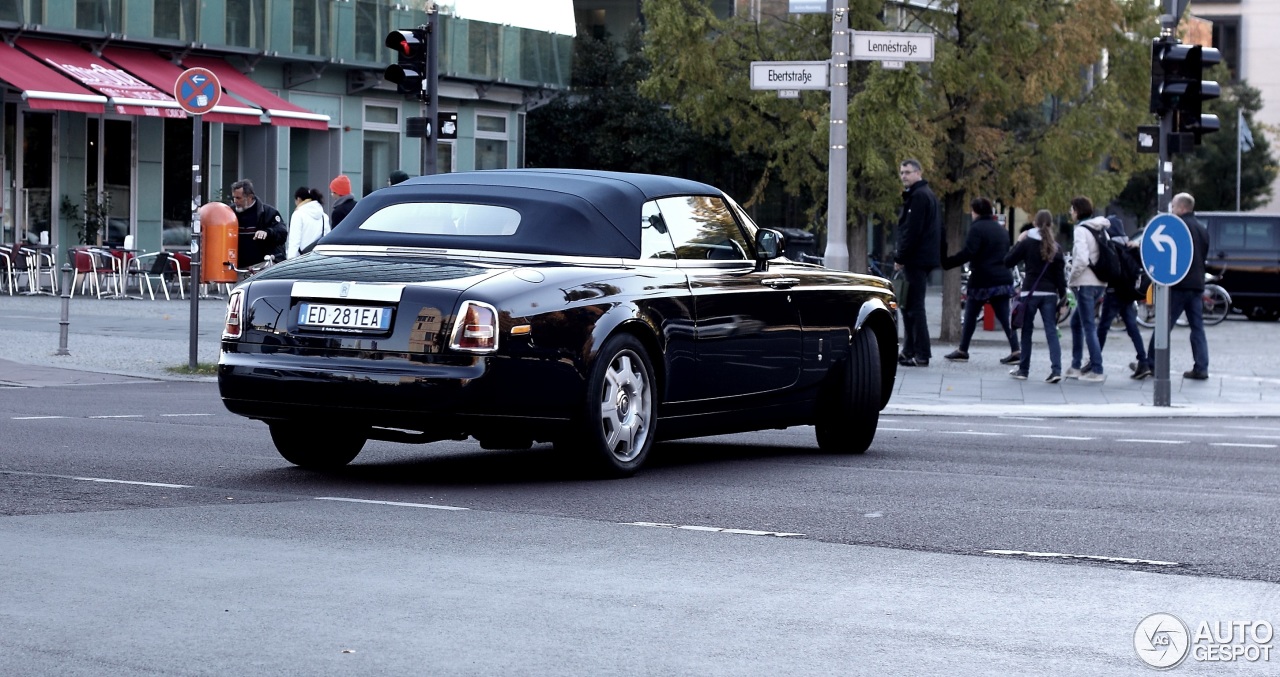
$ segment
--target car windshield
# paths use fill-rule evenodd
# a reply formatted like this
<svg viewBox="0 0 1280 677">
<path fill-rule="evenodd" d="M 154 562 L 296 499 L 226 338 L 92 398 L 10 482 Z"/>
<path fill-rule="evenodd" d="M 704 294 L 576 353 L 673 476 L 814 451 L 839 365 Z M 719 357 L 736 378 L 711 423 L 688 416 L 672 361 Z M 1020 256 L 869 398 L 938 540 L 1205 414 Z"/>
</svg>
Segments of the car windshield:
<svg viewBox="0 0 1280 677">
<path fill-rule="evenodd" d="M 516 232 L 521 219 L 520 213 L 512 208 L 493 205 L 450 202 L 414 202 L 388 205 L 371 215 L 358 227 L 362 230 L 424 235 L 495 236 L 509 236 Z"/>
</svg>

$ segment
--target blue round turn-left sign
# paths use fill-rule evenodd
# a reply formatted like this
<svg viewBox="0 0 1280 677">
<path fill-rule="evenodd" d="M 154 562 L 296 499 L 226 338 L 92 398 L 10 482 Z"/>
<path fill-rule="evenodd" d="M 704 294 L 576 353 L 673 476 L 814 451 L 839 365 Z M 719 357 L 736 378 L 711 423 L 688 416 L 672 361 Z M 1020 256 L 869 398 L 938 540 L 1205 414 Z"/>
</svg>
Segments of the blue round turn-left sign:
<svg viewBox="0 0 1280 677">
<path fill-rule="evenodd" d="M 1159 214 L 1148 223 L 1141 236 L 1140 249 L 1144 269 L 1153 282 L 1164 285 L 1174 285 L 1181 281 L 1190 269 L 1194 252 L 1194 247 L 1189 227 L 1181 218 L 1172 214 Z"/>
</svg>

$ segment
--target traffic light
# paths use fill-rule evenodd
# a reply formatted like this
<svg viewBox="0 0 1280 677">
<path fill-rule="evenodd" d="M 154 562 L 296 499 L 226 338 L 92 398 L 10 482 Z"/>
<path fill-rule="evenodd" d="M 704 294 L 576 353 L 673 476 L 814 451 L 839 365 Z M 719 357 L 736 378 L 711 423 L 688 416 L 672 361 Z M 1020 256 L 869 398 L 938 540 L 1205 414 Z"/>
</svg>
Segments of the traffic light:
<svg viewBox="0 0 1280 677">
<path fill-rule="evenodd" d="M 1220 124 L 1216 115 L 1202 113 L 1202 102 L 1220 97 L 1220 87 L 1216 81 L 1202 81 L 1204 70 L 1221 62 L 1219 50 L 1193 45 L 1185 45 L 1165 40 L 1157 40 L 1152 46 L 1150 111 L 1159 115 L 1174 114 L 1173 129 L 1174 133 L 1193 134 L 1195 143 L 1199 143 L 1203 134 L 1219 131 Z"/>
<path fill-rule="evenodd" d="M 427 43 L 429 36 L 426 27 L 396 30 L 389 33 L 384 44 L 397 53 L 397 63 L 387 67 L 384 73 L 384 79 L 396 84 L 399 92 L 405 94 L 413 94 L 421 97 L 424 93 L 424 84 L 427 79 Z"/>
</svg>

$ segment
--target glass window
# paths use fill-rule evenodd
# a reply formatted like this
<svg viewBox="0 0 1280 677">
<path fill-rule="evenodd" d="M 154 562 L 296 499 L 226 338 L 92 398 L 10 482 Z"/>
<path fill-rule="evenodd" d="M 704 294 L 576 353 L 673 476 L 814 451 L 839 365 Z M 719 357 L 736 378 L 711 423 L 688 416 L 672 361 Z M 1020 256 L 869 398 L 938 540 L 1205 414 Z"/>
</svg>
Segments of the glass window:
<svg viewBox="0 0 1280 677">
<path fill-rule="evenodd" d="M 677 259 L 674 247 L 661 213 L 656 202 L 649 201 L 642 206 L 641 223 L 641 259 L 655 258 L 660 259 Z"/>
<path fill-rule="evenodd" d="M 400 167 L 399 149 L 400 137 L 399 132 L 370 131 L 366 129 L 363 143 L 362 194 L 367 195 L 375 190 L 384 186 L 386 177 L 394 170 Z"/>
<path fill-rule="evenodd" d="M 44 24 L 44 0 L 2 0 L 0 4 L 0 20 L 20 23 L 37 24 Z"/>
<path fill-rule="evenodd" d="M 78 29 L 107 32 L 124 32 L 122 10 L 123 0 L 76 0 L 76 25 Z"/>
<path fill-rule="evenodd" d="M 365 123 L 395 125 L 399 125 L 399 109 L 394 107 L 384 106 L 369 105 L 365 107 Z"/>
<path fill-rule="evenodd" d="M 170 0 L 154 2 L 153 11 L 154 32 L 156 37 L 191 42 L 197 41 L 198 31 L 198 0 Z"/>
<path fill-rule="evenodd" d="M 437 147 L 437 173 L 450 173 L 454 171 L 454 142 L 440 142 Z"/>
<path fill-rule="evenodd" d="M 265 48 L 266 20 L 265 0 L 226 0 L 226 44 L 244 47 Z"/>
<path fill-rule="evenodd" d="M 508 167 L 508 148 L 507 121 L 506 116 L 477 114 L 476 119 L 475 169 L 504 169 Z"/>
<path fill-rule="evenodd" d="M 330 37 L 332 18 L 332 0 L 293 0 L 293 52 L 304 54 L 329 55 L 333 53 Z"/>
<path fill-rule="evenodd" d="M 747 241 L 723 200 L 717 197 L 701 196 L 663 198 L 657 202 L 674 244 L 677 257 L 682 260 L 749 260 Z"/>
<path fill-rule="evenodd" d="M 390 3 L 381 3 L 374 0 L 356 0 L 356 10 L 355 50 L 357 59 L 365 61 L 382 62 L 386 60 L 390 51 L 386 49 L 383 42 L 387 34 L 394 29 L 390 27 Z"/>
<path fill-rule="evenodd" d="M 477 115 L 477 121 L 476 126 L 477 132 L 488 132 L 506 134 L 506 126 L 507 122 L 505 117 L 500 117 L 489 115 Z"/>
<path fill-rule="evenodd" d="M 507 236 L 516 233 L 520 222 L 520 213 L 508 207 L 492 205 L 461 203 L 429 203 L 416 202 L 390 205 L 369 216 L 360 226 L 360 230 L 428 235 L 495 236 Z"/>
</svg>

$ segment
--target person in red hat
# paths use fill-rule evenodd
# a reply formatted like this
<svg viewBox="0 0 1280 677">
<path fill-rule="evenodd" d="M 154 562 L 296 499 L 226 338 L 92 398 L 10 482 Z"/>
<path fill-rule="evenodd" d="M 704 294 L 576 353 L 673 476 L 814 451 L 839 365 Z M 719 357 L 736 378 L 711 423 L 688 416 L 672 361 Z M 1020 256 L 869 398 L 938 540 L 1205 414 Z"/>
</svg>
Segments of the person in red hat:
<svg viewBox="0 0 1280 677">
<path fill-rule="evenodd" d="M 333 203 L 331 215 L 332 228 L 336 228 L 355 206 L 357 201 L 352 195 L 351 181 L 347 175 L 341 173 L 331 181 L 329 185 Z"/>
</svg>

